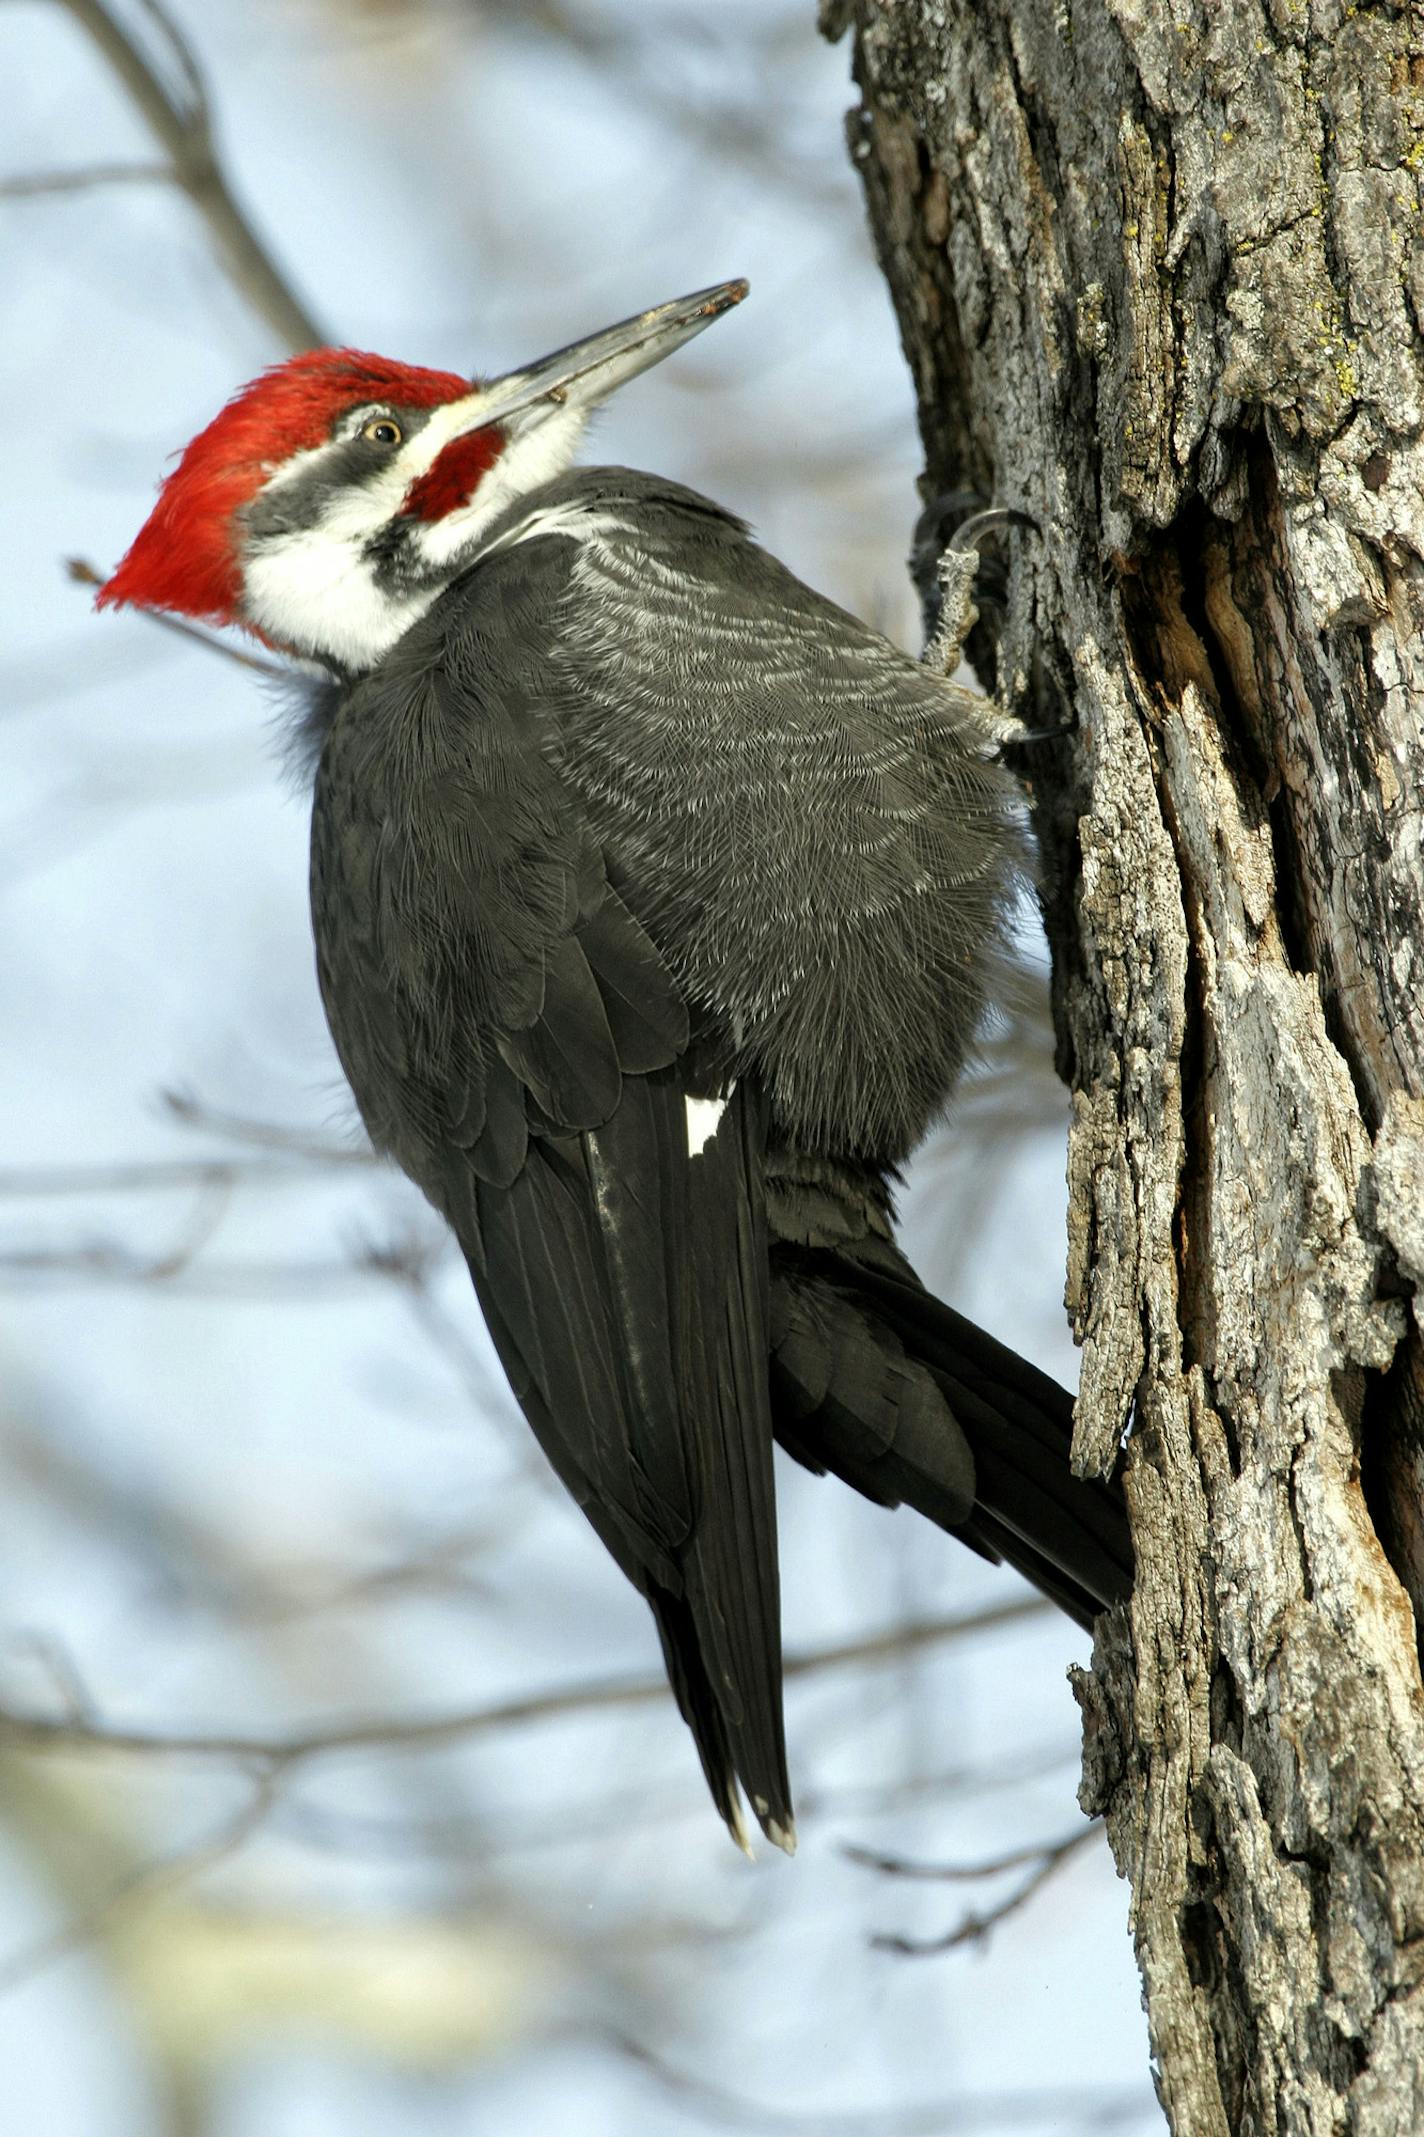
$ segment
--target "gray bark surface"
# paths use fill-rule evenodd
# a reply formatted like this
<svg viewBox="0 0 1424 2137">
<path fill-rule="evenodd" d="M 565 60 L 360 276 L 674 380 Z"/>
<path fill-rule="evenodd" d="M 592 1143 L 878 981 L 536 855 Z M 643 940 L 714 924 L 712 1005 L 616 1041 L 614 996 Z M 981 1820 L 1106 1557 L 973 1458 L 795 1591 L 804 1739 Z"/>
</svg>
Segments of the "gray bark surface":
<svg viewBox="0 0 1424 2137">
<path fill-rule="evenodd" d="M 1086 1473 L 1125 1458 L 1140 1570 L 1131 1610 L 1106 1621 L 1079 1690 L 1085 1721 L 1084 1805 L 1103 1812 L 1131 1905 L 1163 2102 L 1178 2133 L 1424 2130 L 1424 1712 L 1412 1598 L 1424 1600 L 1424 1356 L 1419 1309 L 1424 1240 L 1424 20 L 1399 9 L 1252 0 L 845 0 L 822 11 L 830 35 L 852 30 L 861 98 L 850 136 L 918 395 L 930 497 L 967 488 L 1033 515 L 1041 532 L 1016 538 L 1007 607 L 970 647 L 1033 728 L 1070 714 L 1071 735 L 1025 753 L 1042 850 L 1061 1067 L 1073 1090 L 1068 1304 L 1084 1353 L 1076 1458 Z"/>
</svg>

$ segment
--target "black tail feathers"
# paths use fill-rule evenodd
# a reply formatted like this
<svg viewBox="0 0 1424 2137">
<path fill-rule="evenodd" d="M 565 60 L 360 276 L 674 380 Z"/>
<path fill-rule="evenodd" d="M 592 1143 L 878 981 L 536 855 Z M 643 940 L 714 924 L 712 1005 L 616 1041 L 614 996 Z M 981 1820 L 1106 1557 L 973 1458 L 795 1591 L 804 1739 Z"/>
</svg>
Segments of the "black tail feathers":
<svg viewBox="0 0 1424 2137">
<path fill-rule="evenodd" d="M 755 1815 L 767 1837 L 788 1853 L 795 1853 L 796 1837 L 787 1770 L 778 1685 L 773 1709 L 768 1712 L 764 1701 L 750 1703 L 750 1711 L 729 1710 L 728 1697 L 719 1697 L 708 1668 L 709 1640 L 687 1598 L 652 1586 L 647 1592 L 660 1636 L 667 1672 L 681 1713 L 692 1734 L 714 1804 L 739 1847 L 751 1854 L 738 1780 L 745 1786 Z"/>
<path fill-rule="evenodd" d="M 866 1243 L 848 1251 L 779 1249 L 773 1260 L 773 1396 L 777 1436 L 786 1451 L 817 1472 L 829 1470 L 880 1504 L 909 1504 L 990 1558 L 1006 1560 L 1084 1626 L 1132 1586 L 1132 1548 L 1120 1488 L 1114 1483 L 1081 1480 L 1069 1468 L 1073 1400 L 1055 1381 L 929 1294 L 894 1249 Z"/>
</svg>

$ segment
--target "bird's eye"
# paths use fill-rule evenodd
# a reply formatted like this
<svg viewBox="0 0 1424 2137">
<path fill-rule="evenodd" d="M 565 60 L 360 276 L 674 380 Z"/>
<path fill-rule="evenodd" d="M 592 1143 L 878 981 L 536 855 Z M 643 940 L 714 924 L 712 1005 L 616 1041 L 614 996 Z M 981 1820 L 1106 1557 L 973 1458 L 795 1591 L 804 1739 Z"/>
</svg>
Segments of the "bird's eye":
<svg viewBox="0 0 1424 2137">
<path fill-rule="evenodd" d="M 399 423 L 387 416 L 372 418 L 363 427 L 360 434 L 364 440 L 386 447 L 395 447 L 403 442 L 404 433 Z"/>
</svg>

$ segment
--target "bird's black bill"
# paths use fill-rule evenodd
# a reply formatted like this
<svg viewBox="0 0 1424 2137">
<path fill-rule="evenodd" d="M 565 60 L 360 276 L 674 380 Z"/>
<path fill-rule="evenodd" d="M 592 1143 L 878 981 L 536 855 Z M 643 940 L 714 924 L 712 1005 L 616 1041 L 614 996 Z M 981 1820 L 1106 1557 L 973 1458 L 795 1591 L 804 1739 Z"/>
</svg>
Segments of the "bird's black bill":
<svg viewBox="0 0 1424 2137">
<path fill-rule="evenodd" d="M 481 387 L 480 425 L 502 421 L 541 404 L 587 408 L 597 404 L 618 387 L 673 353 L 748 295 L 748 281 L 735 278 L 643 312 Z"/>
</svg>

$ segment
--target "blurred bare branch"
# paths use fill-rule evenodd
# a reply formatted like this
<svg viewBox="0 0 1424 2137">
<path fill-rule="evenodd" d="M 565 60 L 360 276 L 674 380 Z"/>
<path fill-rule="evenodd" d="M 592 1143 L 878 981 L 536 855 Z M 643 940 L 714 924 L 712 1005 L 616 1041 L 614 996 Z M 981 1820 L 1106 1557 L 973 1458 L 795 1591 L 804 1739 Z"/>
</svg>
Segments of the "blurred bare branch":
<svg viewBox="0 0 1424 2137">
<path fill-rule="evenodd" d="M 238 1630 L 266 1629 L 296 1622 L 309 1625 L 325 1613 L 368 1608 L 392 1598 L 430 1592 L 449 1599 L 479 1595 L 485 1588 L 472 1564 L 517 1533 L 524 1516 L 515 1487 L 502 1487 L 497 1513 L 415 1548 L 401 1548 L 379 1564 L 357 1568 L 320 1559 L 291 1563 L 255 1555 L 240 1544 L 230 1528 L 203 1519 L 188 1505 L 143 1481 L 128 1464 L 105 1465 L 94 1447 L 73 1448 L 56 1432 L 28 1426 L 12 1413 L 0 1420 L 0 1449 L 12 1497 L 15 1484 L 27 1486 L 74 1521 L 151 1568 L 162 1591 L 219 1613 Z M 4 1649 L 35 1659 L 71 1714 L 94 1723 L 93 1702 L 72 1654 L 54 1634 L 22 1626 L 0 1635 Z"/>
<path fill-rule="evenodd" d="M 800 25 L 772 21 L 759 35 L 755 25 L 745 21 L 721 39 L 710 30 L 715 18 L 701 11 L 677 25 L 684 53 L 694 53 L 705 75 L 707 61 L 715 56 L 736 64 L 739 79 L 730 94 L 674 82 L 670 61 L 674 26 L 662 15 L 650 32 L 639 12 L 597 18 L 560 0 L 479 0 L 480 12 L 501 18 L 513 33 L 546 39 L 599 71 L 603 86 L 617 89 L 640 113 L 657 115 L 667 126 L 669 139 L 680 144 L 697 137 L 725 164 L 733 164 L 824 208 L 842 209 L 846 197 L 842 171 L 819 159 L 798 161 L 787 139 L 786 115 L 767 94 L 768 85 L 786 76 L 774 63 L 779 49 L 800 36 Z M 754 79 L 760 94 L 746 93 Z"/>
<path fill-rule="evenodd" d="M 288 665 L 247 651 L 225 638 L 181 617 L 152 609 L 145 609 L 140 612 L 146 622 L 197 645 L 244 668 L 275 679 L 287 680 L 293 671 Z M 65 559 L 66 574 L 74 584 L 99 589 L 107 578 L 91 561 L 77 556 Z"/>
<path fill-rule="evenodd" d="M 74 1716 L 41 1717 L 0 1708 L 0 1743 L 31 1750 L 70 1750 L 235 1760 L 282 1771 L 324 1756 L 354 1751 L 398 1752 L 438 1746 L 484 1734 L 572 1715 L 662 1701 L 669 1696 L 666 1680 L 661 1676 L 606 1680 L 552 1690 L 447 1715 L 359 1720 L 307 1730 L 276 1738 L 222 1733 L 175 1733 L 97 1725 Z M 975 1612 L 908 1624 L 862 1639 L 787 1657 L 784 1672 L 789 1679 L 835 1669 L 873 1664 L 918 1649 L 963 1640 L 1046 1613 L 1050 1606 L 1037 1596 L 1027 1595 Z"/>
<path fill-rule="evenodd" d="M 17 1627 L 5 1632 L 4 1643 L 14 1654 L 27 1654 L 37 1663 L 62 1703 L 66 1716 L 79 1725 L 92 1726 L 96 1719 L 91 1697 L 71 1653 L 60 1639 L 46 1631 L 24 1627 Z"/>
<path fill-rule="evenodd" d="M 109 163 L 68 170 L 18 176 L 0 182 L 0 199 L 25 199 L 123 184 L 172 183 L 174 174 L 167 165 L 136 163 Z"/>
<path fill-rule="evenodd" d="M 237 200 L 216 151 L 207 88 L 190 45 L 158 0 L 142 0 L 143 8 L 157 30 L 179 85 L 170 85 L 127 28 L 101 0 L 60 0 L 95 44 L 170 161 L 173 175 L 205 220 L 235 286 L 289 350 L 322 345 L 328 337 L 277 266 Z"/>
<path fill-rule="evenodd" d="M 1060 1841 L 1024 1847 L 976 1863 L 962 1864 L 924 1863 L 847 1844 L 841 1851 L 847 1859 L 891 1877 L 928 1882 L 977 1882 L 1001 1875 L 1012 1869 L 1040 1865 L 1047 1855 L 1056 1857 L 1080 1844 L 1085 1836 L 1101 1828 L 1101 1819 L 1091 1819 L 1078 1825 Z"/>
<path fill-rule="evenodd" d="M 308 1185 L 311 1169 L 354 1155 L 367 1164 L 375 1162 L 368 1154 L 313 1150 L 303 1153 L 294 1150 L 290 1156 L 253 1154 L 245 1157 L 120 1160 L 108 1163 L 0 1168 L 0 1199 L 43 1198 L 172 1190 L 192 1186 L 257 1184 L 268 1185 Z"/>
<path fill-rule="evenodd" d="M 269 1182 L 312 1165 L 375 1164 L 371 1150 L 318 1141 L 299 1132 L 201 1111 L 195 1100 L 165 1092 L 164 1100 L 173 1117 L 249 1143 L 267 1154 L 264 1158 L 155 1161 L 124 1166 L 19 1168 L 0 1173 L 0 1196 L 54 1195 L 192 1186 L 195 1200 L 173 1243 L 155 1253 L 103 1236 L 61 1245 L 13 1245 L 0 1251 L 0 1270 L 35 1283 L 93 1282 L 161 1287 L 207 1296 L 261 1299 L 291 1290 L 305 1295 L 338 1293 L 374 1280 L 397 1283 L 415 1303 L 426 1332 L 469 1381 L 472 1365 L 457 1336 L 425 1295 L 432 1271 L 451 1246 L 443 1229 L 409 1229 L 388 1241 L 360 1240 L 341 1258 L 199 1262 L 240 1184 Z"/>
<path fill-rule="evenodd" d="M 1022 1909 L 1071 1857 L 1101 1834 L 1101 1820 L 1085 1820 L 1058 1841 L 1016 1851 L 973 1865 L 927 1865 L 849 1847 L 844 1851 L 849 1858 L 891 1877 L 932 1881 L 983 1881 L 1030 1864 L 1030 1874 L 992 1907 L 967 1914 L 952 1930 L 936 1938 L 921 1940 L 893 1934 L 879 1934 L 870 1939 L 873 1948 L 906 1956 L 931 1956 L 986 1939 L 995 1927 Z"/>
<path fill-rule="evenodd" d="M 91 1940 L 118 1910 L 198 1876 L 237 1853 L 264 1821 L 274 1802 L 277 1785 L 276 1774 L 259 1774 L 246 1800 L 224 1818 L 207 1837 L 186 1848 L 139 1863 L 116 1879 L 105 1892 L 55 1930 L 0 1960 L 0 1996 L 17 1988 L 39 1971 Z"/>
<path fill-rule="evenodd" d="M 650 2075 L 665 2092 L 692 2105 L 723 2126 L 750 2130 L 762 2137 L 781 2132 L 805 2134 L 810 2137 L 916 2137 L 944 2137 L 944 2133 L 1021 2127 L 1038 2122 L 1071 2125 L 1081 2132 L 1113 2129 L 1141 2116 L 1141 2093 L 1124 2089 L 1057 2088 L 1020 2092 L 966 2093 L 914 2106 L 878 2106 L 842 2111 L 778 2109 L 681 2068 L 644 2044 L 625 2035 L 614 2035 L 611 2044 Z"/>
<path fill-rule="evenodd" d="M 339 1141 L 322 1139 L 308 1129 L 290 1127 L 230 1113 L 211 1106 L 190 1091 L 170 1087 L 160 1094 L 164 1109 L 183 1125 L 209 1131 L 226 1139 L 260 1149 L 294 1153 L 318 1163 L 373 1166 L 387 1161 L 379 1160 L 369 1144 L 357 1140 Z"/>
<path fill-rule="evenodd" d="M 196 1258 L 212 1233 L 210 1224 L 196 1224 L 158 1254 L 145 1254 L 122 1243 L 104 1239 L 63 1247 L 15 1247 L 0 1252 L 0 1272 L 38 1284 L 96 1282 L 140 1286 L 156 1285 L 186 1295 L 263 1301 L 276 1296 L 334 1296 L 390 1277 L 397 1249 L 380 1249 L 343 1258 L 198 1263 Z"/>
<path fill-rule="evenodd" d="M 681 1786 L 656 1791 L 643 1780 L 635 1787 L 611 1789 L 593 1799 L 585 1786 L 564 1802 L 542 1805 L 536 1814 L 523 1819 L 504 1805 L 480 1820 L 372 1816 L 286 1792 L 274 1817 L 280 1833 L 322 1850 L 441 1857 L 468 1863 L 483 1851 L 498 1850 L 501 1856 L 596 1844 L 660 1824 L 698 1821 L 702 1806 Z M 948 1805 L 1069 1770 L 1077 1756 L 1072 1744 L 1058 1743 L 984 1765 L 966 1765 L 888 1781 L 873 1788 L 844 1788 L 809 1785 L 797 1790 L 798 1819 L 804 1826 L 836 1816 L 884 1816 L 908 1805 Z"/>
</svg>

